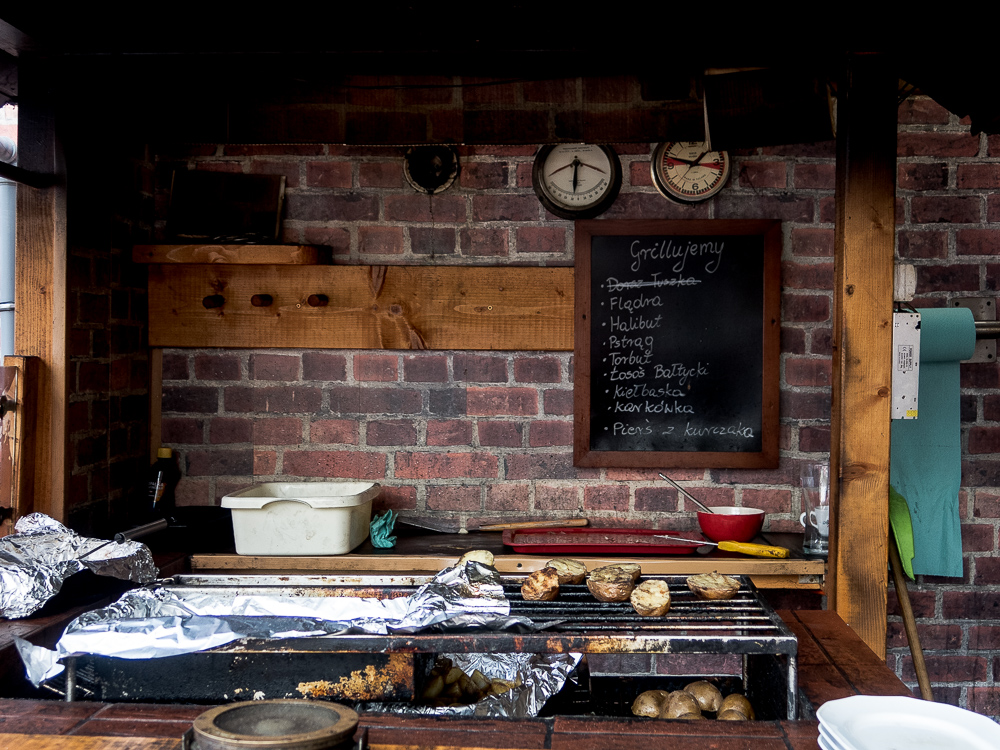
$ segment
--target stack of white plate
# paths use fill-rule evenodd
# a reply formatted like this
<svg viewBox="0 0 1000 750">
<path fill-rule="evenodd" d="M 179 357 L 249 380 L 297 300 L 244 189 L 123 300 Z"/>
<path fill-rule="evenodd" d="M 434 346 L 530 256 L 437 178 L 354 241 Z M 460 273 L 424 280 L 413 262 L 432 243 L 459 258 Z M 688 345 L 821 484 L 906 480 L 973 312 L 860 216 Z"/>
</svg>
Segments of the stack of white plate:
<svg viewBox="0 0 1000 750">
<path fill-rule="evenodd" d="M 848 698 L 827 702 L 817 712 L 819 723 L 819 745 L 822 750 L 928 750 L 940 748 L 946 750 L 997 750 L 1000 746 L 1000 725 L 986 717 L 951 705 L 929 702 L 914 698 L 893 696 L 853 696 Z"/>
</svg>

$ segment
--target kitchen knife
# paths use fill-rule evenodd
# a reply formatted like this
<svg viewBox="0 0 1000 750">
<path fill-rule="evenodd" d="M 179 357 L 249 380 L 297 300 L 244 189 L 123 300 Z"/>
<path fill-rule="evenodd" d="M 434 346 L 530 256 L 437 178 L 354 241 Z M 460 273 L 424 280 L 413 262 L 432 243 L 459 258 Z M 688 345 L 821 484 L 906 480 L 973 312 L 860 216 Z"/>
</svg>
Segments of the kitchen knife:
<svg viewBox="0 0 1000 750">
<path fill-rule="evenodd" d="M 735 552 L 757 557 L 780 558 L 788 558 L 790 553 L 789 549 L 783 547 L 741 542 L 725 541 L 717 543 L 708 541 L 701 541 L 664 535 L 653 535 L 656 537 L 699 546 L 708 545 L 716 546 L 719 550 Z"/>
</svg>

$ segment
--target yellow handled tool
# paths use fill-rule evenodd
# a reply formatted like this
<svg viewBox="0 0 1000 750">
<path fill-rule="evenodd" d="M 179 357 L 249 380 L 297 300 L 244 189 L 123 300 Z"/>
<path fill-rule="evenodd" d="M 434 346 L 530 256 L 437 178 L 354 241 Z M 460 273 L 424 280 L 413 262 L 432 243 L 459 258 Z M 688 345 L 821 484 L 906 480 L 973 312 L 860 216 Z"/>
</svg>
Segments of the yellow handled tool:
<svg viewBox="0 0 1000 750">
<path fill-rule="evenodd" d="M 753 543 L 746 543 L 730 541 L 724 541 L 719 543 L 689 539 L 664 535 L 654 535 L 657 537 L 699 546 L 708 545 L 716 546 L 720 550 L 740 553 L 752 556 L 774 558 L 787 558 L 790 552 L 787 548 Z"/>
</svg>

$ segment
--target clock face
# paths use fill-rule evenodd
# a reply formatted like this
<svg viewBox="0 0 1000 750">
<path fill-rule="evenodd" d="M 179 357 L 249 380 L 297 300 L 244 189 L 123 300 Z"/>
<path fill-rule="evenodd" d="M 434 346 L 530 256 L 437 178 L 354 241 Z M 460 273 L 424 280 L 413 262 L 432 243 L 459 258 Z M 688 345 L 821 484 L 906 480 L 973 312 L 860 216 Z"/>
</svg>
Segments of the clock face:
<svg viewBox="0 0 1000 750">
<path fill-rule="evenodd" d="M 620 162 L 614 150 L 606 146 L 579 144 L 560 144 L 542 147 L 536 155 L 533 172 L 533 185 L 537 196 L 547 210 L 559 217 L 569 219 L 592 218 L 602 213 L 612 205 L 620 190 L 622 178 Z"/>
<path fill-rule="evenodd" d="M 651 168 L 654 184 L 663 195 L 673 200 L 686 203 L 701 202 L 717 194 L 726 185 L 730 172 L 730 160 L 726 151 L 710 151 L 704 142 L 666 142 L 660 144 L 654 152 Z"/>
</svg>

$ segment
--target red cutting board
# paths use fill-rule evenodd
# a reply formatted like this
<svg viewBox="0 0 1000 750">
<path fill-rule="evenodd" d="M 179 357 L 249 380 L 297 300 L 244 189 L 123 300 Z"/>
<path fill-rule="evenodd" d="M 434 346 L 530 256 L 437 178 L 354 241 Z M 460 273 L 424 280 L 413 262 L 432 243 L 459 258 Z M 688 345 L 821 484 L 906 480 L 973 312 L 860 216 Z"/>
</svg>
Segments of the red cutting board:
<svg viewBox="0 0 1000 750">
<path fill-rule="evenodd" d="M 504 544 L 513 548 L 516 552 L 530 554 L 607 554 L 632 556 L 639 555 L 689 555 L 697 548 L 697 544 L 687 545 L 673 543 L 668 540 L 653 538 L 657 535 L 679 536 L 679 532 L 663 530 L 637 529 L 607 529 L 584 527 L 505 530 L 502 538 Z"/>
</svg>

